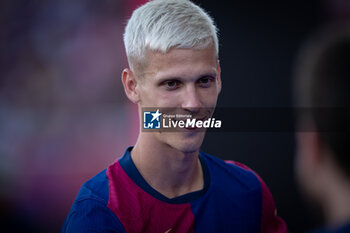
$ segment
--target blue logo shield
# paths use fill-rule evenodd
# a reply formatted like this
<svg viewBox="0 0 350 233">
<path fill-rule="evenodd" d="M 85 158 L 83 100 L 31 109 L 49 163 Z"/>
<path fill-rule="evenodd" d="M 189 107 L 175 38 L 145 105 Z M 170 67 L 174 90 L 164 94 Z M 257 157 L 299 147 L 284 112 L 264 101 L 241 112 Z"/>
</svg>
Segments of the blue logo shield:
<svg viewBox="0 0 350 233">
<path fill-rule="evenodd" d="M 161 117 L 160 119 L 161 114 L 158 109 L 157 111 L 144 111 L 143 114 L 143 128 L 146 129 L 160 129 L 161 127 Z"/>
</svg>

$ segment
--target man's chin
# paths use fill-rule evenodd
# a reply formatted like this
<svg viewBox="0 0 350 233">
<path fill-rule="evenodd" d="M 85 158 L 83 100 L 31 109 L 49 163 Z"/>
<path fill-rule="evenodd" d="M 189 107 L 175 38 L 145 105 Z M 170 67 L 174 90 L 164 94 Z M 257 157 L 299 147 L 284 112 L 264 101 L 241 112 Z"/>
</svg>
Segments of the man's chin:
<svg viewBox="0 0 350 233">
<path fill-rule="evenodd" d="M 198 148 L 186 148 L 182 150 L 182 153 L 186 154 L 190 154 L 195 153 L 200 149 Z"/>
<path fill-rule="evenodd" d="M 187 141 L 183 143 L 180 144 L 182 145 L 178 145 L 178 150 L 182 152 L 183 153 L 194 153 L 198 151 L 199 151 L 200 147 L 202 143 L 202 140 L 198 141 L 193 141 L 192 143 L 189 139 L 189 141 Z"/>
<path fill-rule="evenodd" d="M 165 139 L 166 144 L 167 144 L 171 147 L 183 153 L 193 153 L 197 152 L 200 148 L 202 144 L 204 137 L 204 132 L 187 132 L 187 130 L 182 132 L 177 132 L 166 134 L 161 135 L 160 141 Z"/>
<path fill-rule="evenodd" d="M 198 153 L 199 149 L 195 150 L 192 150 L 182 149 L 178 151 L 182 153 L 180 154 L 189 155 L 194 155 Z"/>
</svg>

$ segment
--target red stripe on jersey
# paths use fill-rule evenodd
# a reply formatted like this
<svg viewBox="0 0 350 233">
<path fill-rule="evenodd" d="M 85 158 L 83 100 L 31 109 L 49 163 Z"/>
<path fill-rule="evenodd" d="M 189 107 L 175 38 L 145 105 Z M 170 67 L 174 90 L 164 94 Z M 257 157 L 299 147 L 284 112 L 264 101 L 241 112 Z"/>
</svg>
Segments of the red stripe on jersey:
<svg viewBox="0 0 350 233">
<path fill-rule="evenodd" d="M 108 207 L 118 218 L 123 225 L 125 230 L 127 233 L 152 232 L 194 232 L 194 217 L 189 203 L 183 204 L 172 204 L 161 201 L 155 198 L 137 186 L 125 172 L 118 161 L 107 168 L 107 175 L 109 182 L 109 196 Z"/>
</svg>

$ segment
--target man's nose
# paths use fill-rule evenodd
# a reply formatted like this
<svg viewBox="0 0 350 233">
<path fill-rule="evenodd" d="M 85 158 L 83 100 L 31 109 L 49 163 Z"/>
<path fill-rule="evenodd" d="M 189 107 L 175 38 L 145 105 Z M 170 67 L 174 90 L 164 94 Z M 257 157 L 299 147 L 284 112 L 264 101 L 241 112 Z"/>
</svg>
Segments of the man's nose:
<svg viewBox="0 0 350 233">
<path fill-rule="evenodd" d="M 200 111 L 199 110 L 201 106 L 202 108 L 199 94 L 195 86 L 196 85 L 188 85 L 186 88 L 184 93 L 182 97 L 182 108 L 189 111 L 194 112 Z"/>
</svg>

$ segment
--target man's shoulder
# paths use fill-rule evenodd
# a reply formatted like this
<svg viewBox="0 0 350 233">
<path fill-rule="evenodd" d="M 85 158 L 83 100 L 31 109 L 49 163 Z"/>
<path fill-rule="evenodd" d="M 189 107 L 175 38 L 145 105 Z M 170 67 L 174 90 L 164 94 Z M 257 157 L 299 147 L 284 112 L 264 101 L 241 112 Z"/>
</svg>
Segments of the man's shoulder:
<svg viewBox="0 0 350 233">
<path fill-rule="evenodd" d="M 108 208 L 109 190 L 109 184 L 106 172 L 108 170 L 105 169 L 87 181 L 82 185 L 62 228 L 62 232 L 88 232 L 92 231 L 97 232 L 110 232 L 111 228 L 117 232 L 125 232 L 119 220 L 112 211 Z"/>
<path fill-rule="evenodd" d="M 254 171 L 247 166 L 241 163 L 234 161 L 228 160 L 224 160 L 203 152 L 200 152 L 200 156 L 205 159 L 212 179 L 225 181 L 225 180 L 231 184 L 235 184 L 235 183 L 245 189 L 251 190 L 255 190 L 260 189 L 261 186 L 259 177 Z M 225 182 L 220 182 L 223 183 Z"/>
<path fill-rule="evenodd" d="M 219 167 L 231 169 L 239 169 L 239 170 L 243 169 L 243 170 L 252 172 L 254 171 L 247 166 L 239 162 L 238 162 L 231 160 L 224 160 L 209 154 L 201 151 L 200 152 L 201 157 L 207 158 L 206 159 L 208 162 L 209 160 L 209 163 Z"/>
<path fill-rule="evenodd" d="M 211 175 L 215 185 L 221 191 L 221 195 L 228 195 L 227 200 L 238 201 L 241 203 L 245 203 L 246 206 L 252 206 L 253 202 L 258 200 L 258 204 L 253 208 L 261 208 L 261 232 L 288 232 L 285 222 L 276 215 L 276 208 L 271 194 L 267 186 L 260 176 L 247 166 L 241 163 L 233 161 L 225 161 L 207 154 L 201 153 L 202 157 L 206 158 Z M 231 199 L 233 195 L 235 198 Z"/>
<path fill-rule="evenodd" d="M 108 170 L 106 169 L 103 170 L 96 175 L 84 183 L 81 187 L 76 199 L 75 198 L 75 203 L 78 202 L 89 199 L 92 199 L 107 204 L 108 202 L 108 180 L 106 172 Z"/>
<path fill-rule="evenodd" d="M 106 174 L 106 169 L 103 170 L 96 175 L 84 183 L 80 188 L 79 192 L 74 201 L 71 209 L 70 214 L 77 212 L 82 212 L 80 211 L 86 212 L 86 208 L 98 207 L 99 208 L 107 207 L 109 194 L 108 187 L 108 180 Z"/>
</svg>

